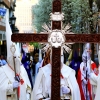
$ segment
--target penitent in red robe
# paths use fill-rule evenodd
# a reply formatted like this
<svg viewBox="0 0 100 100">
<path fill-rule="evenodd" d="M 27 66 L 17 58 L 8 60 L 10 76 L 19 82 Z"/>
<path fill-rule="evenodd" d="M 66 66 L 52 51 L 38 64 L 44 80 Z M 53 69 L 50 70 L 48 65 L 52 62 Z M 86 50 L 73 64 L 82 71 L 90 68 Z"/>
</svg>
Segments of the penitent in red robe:
<svg viewBox="0 0 100 100">
<path fill-rule="evenodd" d="M 85 100 L 84 91 L 83 93 L 82 84 L 82 75 L 83 65 L 82 67 L 83 63 L 82 65 L 83 61 L 80 65 L 80 70 L 79 68 L 77 80 L 80 90 L 81 98 L 81 100 Z M 90 80 L 88 78 L 87 88 L 89 92 L 89 94 L 90 100 L 94 100 L 92 98 L 92 90 L 90 82 Z M 91 62 L 91 68 L 94 72 L 96 75 L 95 70 L 97 68 L 96 64 L 92 61 Z M 87 65 L 88 65 L 88 64 L 87 63 Z"/>
</svg>

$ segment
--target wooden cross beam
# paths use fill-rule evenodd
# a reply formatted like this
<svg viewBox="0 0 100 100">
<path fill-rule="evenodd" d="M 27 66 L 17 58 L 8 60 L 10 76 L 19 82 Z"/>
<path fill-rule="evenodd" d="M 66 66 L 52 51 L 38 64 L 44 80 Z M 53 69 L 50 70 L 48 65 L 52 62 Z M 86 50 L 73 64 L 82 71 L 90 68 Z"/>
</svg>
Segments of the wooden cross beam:
<svg viewBox="0 0 100 100">
<path fill-rule="evenodd" d="M 60 61 L 61 57 L 61 47 L 55 48 L 56 47 L 52 47 L 52 78 L 51 87 L 52 85 L 51 90 L 51 100 L 60 100 L 60 71 L 61 59 Z M 38 42 L 47 43 L 48 41 L 48 36 L 49 34 L 47 33 L 37 34 L 31 33 L 25 34 L 21 33 L 23 34 L 19 33 L 21 34 L 17 33 L 19 34 L 15 33 L 13 33 L 11 37 L 12 41 L 15 42 Z M 87 42 L 94 43 L 100 42 L 100 35 L 98 34 L 91 34 L 93 35 L 89 34 L 65 34 L 65 42 L 70 43 L 74 42 L 79 43 L 83 43 Z M 52 13 L 59 12 L 61 13 L 61 1 L 59 0 L 53 0 L 53 6 Z M 63 22 L 54 20 L 51 22 L 52 28 L 52 30 L 58 29 L 56 30 L 61 30 L 62 25 L 61 23 Z"/>
<path fill-rule="evenodd" d="M 65 34 L 66 40 L 65 42 L 68 43 L 88 43 L 86 42 L 95 43 L 100 43 L 100 33 L 96 34 Z M 43 42 L 41 43 L 46 43 L 48 38 L 48 34 L 38 34 L 30 33 L 26 34 L 25 32 L 25 34 L 21 33 L 19 34 L 12 34 L 11 38 L 13 42 L 41 42 L 39 43 Z"/>
</svg>

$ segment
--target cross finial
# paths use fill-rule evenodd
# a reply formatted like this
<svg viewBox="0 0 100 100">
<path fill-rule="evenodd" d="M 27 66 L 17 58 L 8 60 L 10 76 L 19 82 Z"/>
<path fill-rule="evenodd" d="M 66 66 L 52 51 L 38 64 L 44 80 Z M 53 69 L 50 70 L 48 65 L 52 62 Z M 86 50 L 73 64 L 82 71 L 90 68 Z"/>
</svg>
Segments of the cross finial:
<svg viewBox="0 0 100 100">
<path fill-rule="evenodd" d="M 15 46 L 12 42 L 12 44 L 10 48 L 11 51 L 13 55 L 14 55 L 14 54 L 16 50 Z"/>
</svg>

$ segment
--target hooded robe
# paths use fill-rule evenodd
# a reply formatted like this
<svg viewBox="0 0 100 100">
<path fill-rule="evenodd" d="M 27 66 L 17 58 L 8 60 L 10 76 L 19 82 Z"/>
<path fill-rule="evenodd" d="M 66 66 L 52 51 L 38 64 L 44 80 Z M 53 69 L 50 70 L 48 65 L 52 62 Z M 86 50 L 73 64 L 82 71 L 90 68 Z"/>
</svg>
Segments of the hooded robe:
<svg viewBox="0 0 100 100">
<path fill-rule="evenodd" d="M 51 95 L 51 76 L 52 78 L 51 73 L 51 64 L 48 64 L 44 66 L 45 67 L 40 68 L 39 73 L 38 72 L 34 87 L 32 92 L 32 96 L 31 100 L 39 100 L 39 99 L 44 97 L 47 98 L 48 98 L 48 94 L 50 99 Z M 61 81 L 61 85 L 64 81 L 64 85 L 69 86 L 69 87 L 71 90 L 71 95 L 67 94 L 65 95 L 65 99 L 70 98 L 70 100 L 81 100 L 79 88 L 75 77 L 75 71 L 64 64 L 63 65 L 63 66 L 61 70 L 61 73 L 63 77 L 63 81 Z"/>
</svg>

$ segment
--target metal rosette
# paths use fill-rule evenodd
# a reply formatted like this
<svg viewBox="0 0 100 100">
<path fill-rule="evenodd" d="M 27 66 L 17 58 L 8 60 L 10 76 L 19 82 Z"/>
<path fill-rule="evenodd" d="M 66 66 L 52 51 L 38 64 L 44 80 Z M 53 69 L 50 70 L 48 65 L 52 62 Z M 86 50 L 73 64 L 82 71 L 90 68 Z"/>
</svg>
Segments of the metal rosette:
<svg viewBox="0 0 100 100">
<path fill-rule="evenodd" d="M 54 30 L 51 30 L 53 31 L 49 34 L 48 41 L 49 42 L 51 46 L 56 48 L 61 47 L 64 42 L 65 44 L 65 38 L 64 33 L 60 30 L 56 30 L 58 29 Z"/>
</svg>

